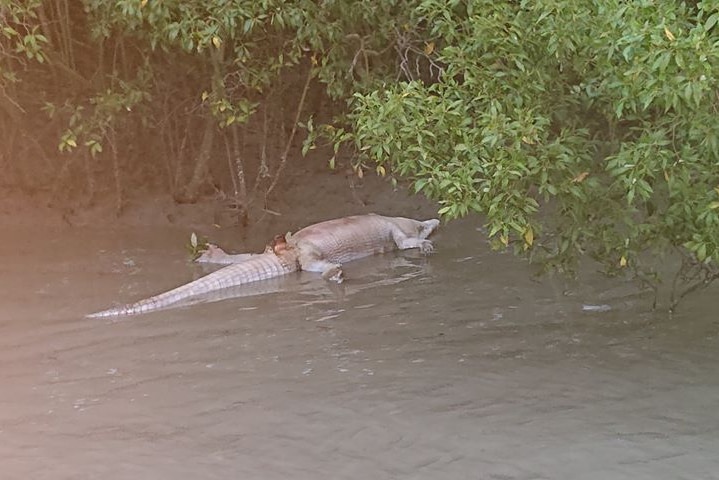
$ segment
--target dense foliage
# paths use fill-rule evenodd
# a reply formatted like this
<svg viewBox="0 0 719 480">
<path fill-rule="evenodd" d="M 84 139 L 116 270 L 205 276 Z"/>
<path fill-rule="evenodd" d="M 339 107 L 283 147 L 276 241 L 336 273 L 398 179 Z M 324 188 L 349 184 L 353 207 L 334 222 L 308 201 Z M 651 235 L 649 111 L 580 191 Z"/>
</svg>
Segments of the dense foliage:
<svg viewBox="0 0 719 480">
<path fill-rule="evenodd" d="M 487 215 L 488 234 L 499 248 L 513 244 L 516 250 L 547 261 L 549 265 L 571 270 L 579 257 L 587 253 L 604 264 L 608 272 L 630 271 L 656 288 L 658 257 L 674 250 L 684 256 L 678 278 L 688 282 L 688 291 L 717 279 L 719 252 L 719 131 L 716 127 L 719 87 L 719 3 L 589 1 L 453 2 L 426 0 L 418 3 L 412 19 L 426 29 L 426 56 L 442 71 L 431 80 L 396 83 L 355 95 L 349 117 L 352 134 L 341 132 L 345 140 L 354 140 L 365 161 L 414 180 L 414 188 L 438 200 L 443 214 L 453 218 L 474 211 Z M 673 305 L 683 292 L 674 291 Z"/>
<path fill-rule="evenodd" d="M 192 201 L 219 178 L 232 178 L 232 185 L 221 185 L 245 219 L 253 202 L 266 203 L 291 155 L 299 123 L 310 132 L 305 151 L 327 136 L 338 154 L 350 152 L 357 174 L 369 168 L 388 176 L 411 179 L 414 189 L 440 201 L 440 212 L 450 219 L 477 211 L 487 217 L 487 233 L 497 248 L 509 247 L 568 272 L 585 253 L 605 264 L 608 273 L 631 272 L 656 288 L 658 257 L 674 251 L 683 259 L 676 278 L 688 283 L 672 300 L 719 277 L 719 131 L 715 127 L 719 72 L 719 2 L 559 0 L 520 1 L 458 0 L 369 1 L 193 0 L 0 0 L 0 126 L 5 137 L 0 167 L 25 189 L 68 186 L 92 199 L 99 185 L 113 185 L 121 209 L 124 192 L 142 176 L 158 177 L 179 201 Z M 311 119 L 321 105 L 332 102 L 335 121 Z M 86 181 L 78 186 L 70 180 L 80 175 Z M 49 153 L 59 145 L 60 156 Z"/>
</svg>

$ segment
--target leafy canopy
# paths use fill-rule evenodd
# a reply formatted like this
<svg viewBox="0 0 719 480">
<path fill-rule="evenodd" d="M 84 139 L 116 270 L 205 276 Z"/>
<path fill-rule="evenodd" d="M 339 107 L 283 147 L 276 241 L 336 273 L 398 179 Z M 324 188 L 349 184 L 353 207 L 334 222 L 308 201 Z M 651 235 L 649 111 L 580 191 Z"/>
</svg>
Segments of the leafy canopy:
<svg viewBox="0 0 719 480">
<path fill-rule="evenodd" d="M 698 268 L 701 283 L 716 278 L 719 255 L 719 131 L 716 127 L 719 65 L 719 2 L 598 1 L 455 1 L 425 0 L 416 3 L 411 21 L 426 30 L 426 56 L 443 71 L 431 79 L 392 83 L 353 96 L 348 117 L 352 134 L 334 135 L 335 140 L 352 140 L 364 161 L 413 180 L 414 189 L 440 201 L 442 215 L 452 218 L 474 211 L 487 215 L 488 234 L 499 248 L 513 244 L 516 250 L 569 270 L 581 255 L 588 254 L 605 264 L 609 272 L 629 269 L 646 280 L 655 276 L 656 258 L 645 259 L 644 252 L 661 253 L 674 249 L 685 253 L 688 262 Z"/>
</svg>

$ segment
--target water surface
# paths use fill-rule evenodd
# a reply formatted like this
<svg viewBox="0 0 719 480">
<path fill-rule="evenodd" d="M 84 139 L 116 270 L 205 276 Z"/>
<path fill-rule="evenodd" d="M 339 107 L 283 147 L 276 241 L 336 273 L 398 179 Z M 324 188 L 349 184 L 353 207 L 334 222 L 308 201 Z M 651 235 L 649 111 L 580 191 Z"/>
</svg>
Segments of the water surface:
<svg viewBox="0 0 719 480">
<path fill-rule="evenodd" d="M 114 321 L 83 318 L 84 314 L 160 292 L 201 275 L 202 269 L 187 264 L 180 244 L 187 234 L 167 229 L 16 231 L 16 243 L 0 245 L 0 458 L 6 479 L 289 479 L 719 479 L 719 352 L 716 288 L 690 298 L 676 316 L 649 312 L 650 298 L 634 295 L 633 287 L 588 274 L 582 284 L 570 285 L 559 279 L 532 279 L 530 268 L 510 256 L 489 251 L 471 221 L 452 223 L 435 236 L 437 253 L 427 259 L 413 252 L 375 257 L 347 266 L 347 284 L 335 289 L 311 274 L 293 275 L 255 287 L 247 296 Z"/>
</svg>

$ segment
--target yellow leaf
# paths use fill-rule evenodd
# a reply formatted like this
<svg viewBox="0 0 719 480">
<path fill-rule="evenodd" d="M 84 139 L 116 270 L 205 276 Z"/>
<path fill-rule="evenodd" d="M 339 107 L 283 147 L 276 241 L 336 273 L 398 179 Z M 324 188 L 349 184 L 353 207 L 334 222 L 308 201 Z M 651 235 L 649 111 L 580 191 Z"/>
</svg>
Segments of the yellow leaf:
<svg viewBox="0 0 719 480">
<path fill-rule="evenodd" d="M 359 179 L 362 179 L 364 174 L 363 173 L 363 169 L 360 167 L 359 166 L 356 170 L 356 173 Z"/>
<path fill-rule="evenodd" d="M 575 183 L 580 183 L 584 181 L 589 174 L 589 172 L 588 172 L 584 171 L 586 172 L 582 172 L 572 179 L 572 182 Z"/>
<path fill-rule="evenodd" d="M 507 235 L 506 235 L 501 235 L 500 238 L 501 243 L 506 247 L 507 245 L 508 247 L 509 239 Z"/>
<path fill-rule="evenodd" d="M 426 55 L 430 55 L 433 53 L 435 46 L 434 42 L 429 42 L 425 44 L 424 52 Z"/>
<path fill-rule="evenodd" d="M 669 182 L 670 178 L 669 173 L 665 170 L 663 171 L 664 175 L 665 181 Z"/>
<path fill-rule="evenodd" d="M 534 145 L 536 142 L 530 138 L 526 136 L 521 136 L 523 137 L 521 139 L 523 143 L 530 145 Z"/>
<path fill-rule="evenodd" d="M 627 266 L 627 259 L 623 255 L 620 259 L 619 265 L 623 268 Z"/>
<path fill-rule="evenodd" d="M 714 201 L 709 204 L 709 208 L 713 210 L 719 208 L 719 201 Z"/>
<path fill-rule="evenodd" d="M 217 48 L 219 49 L 222 43 L 222 40 L 217 36 L 213 36 L 212 41 L 213 45 Z"/>
<path fill-rule="evenodd" d="M 386 172 L 385 168 L 381 165 L 378 165 L 376 170 L 378 175 L 383 176 L 385 176 Z"/>
<path fill-rule="evenodd" d="M 72 147 L 77 147 L 77 144 L 75 140 L 70 138 L 66 140 L 66 143 Z"/>
<path fill-rule="evenodd" d="M 317 66 L 318 64 L 317 56 L 316 53 L 313 53 L 311 57 L 311 62 L 313 66 Z"/>
<path fill-rule="evenodd" d="M 141 8 L 145 6 L 148 2 L 148 0 L 141 0 Z"/>
<path fill-rule="evenodd" d="M 526 244 L 531 247 L 533 244 L 534 236 L 533 229 L 529 226 L 528 226 L 524 233 L 524 239 Z"/>
<path fill-rule="evenodd" d="M 675 39 L 675 37 L 671 31 L 665 25 L 664 30 L 665 35 L 670 41 L 674 41 Z"/>
</svg>

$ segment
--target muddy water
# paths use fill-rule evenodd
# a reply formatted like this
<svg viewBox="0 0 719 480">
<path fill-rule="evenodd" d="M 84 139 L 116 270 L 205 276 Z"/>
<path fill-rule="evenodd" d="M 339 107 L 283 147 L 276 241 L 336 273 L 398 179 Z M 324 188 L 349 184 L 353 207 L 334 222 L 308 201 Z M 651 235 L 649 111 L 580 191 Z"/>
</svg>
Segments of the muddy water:
<svg viewBox="0 0 719 480">
<path fill-rule="evenodd" d="M 247 296 L 115 321 L 84 319 L 83 314 L 170 288 L 202 272 L 186 264 L 179 241 L 187 232 L 163 230 L 21 230 L 14 233 L 16 242 L 0 246 L 0 479 L 131 479 L 704 479 L 719 478 L 719 322 L 715 289 L 692 298 L 675 317 L 647 312 L 648 299 L 630 295 L 631 288 L 588 275 L 582 285 L 569 286 L 558 280 L 532 281 L 528 267 L 506 255 L 492 254 L 478 238 L 473 221 L 451 224 L 436 236 L 437 253 L 427 260 L 413 253 L 372 258 L 347 267 L 348 284 L 334 290 L 312 275 L 295 275 L 259 286 Z"/>
</svg>

